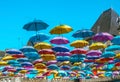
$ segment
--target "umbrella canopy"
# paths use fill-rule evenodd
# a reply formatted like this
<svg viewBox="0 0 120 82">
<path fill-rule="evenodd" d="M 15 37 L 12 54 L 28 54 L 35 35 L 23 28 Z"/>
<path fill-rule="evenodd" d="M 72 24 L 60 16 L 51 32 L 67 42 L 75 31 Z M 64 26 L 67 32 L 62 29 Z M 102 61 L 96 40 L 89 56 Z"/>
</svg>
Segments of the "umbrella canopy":
<svg viewBox="0 0 120 82">
<path fill-rule="evenodd" d="M 17 58 L 10 56 L 12 55 L 9 55 L 2 58 L 3 61 L 11 60 L 15 60 Z"/>
<path fill-rule="evenodd" d="M 34 61 L 33 62 L 34 65 L 38 63 L 42 63 L 44 61 L 42 59 L 38 59 Z"/>
<path fill-rule="evenodd" d="M 49 35 L 42 33 L 37 33 L 37 35 L 32 35 L 34 36 L 30 37 L 29 42 L 32 42 L 33 44 L 38 42 L 42 42 L 49 39 L 51 37 Z"/>
<path fill-rule="evenodd" d="M 85 54 L 88 56 L 99 56 L 103 53 L 99 50 L 91 50 Z"/>
<path fill-rule="evenodd" d="M 9 66 L 11 64 L 18 64 L 20 63 L 16 60 L 9 60 L 8 62 Z"/>
<path fill-rule="evenodd" d="M 80 71 L 82 69 L 78 66 L 74 66 L 70 68 L 72 69 L 70 70 L 75 71 Z"/>
<path fill-rule="evenodd" d="M 0 66 L 4 66 L 8 65 L 8 62 L 4 61 L 0 61 Z"/>
<path fill-rule="evenodd" d="M 69 52 L 72 54 L 86 54 L 87 52 L 88 51 L 81 48 L 76 48 L 73 50 Z"/>
<path fill-rule="evenodd" d="M 60 63 L 60 66 L 65 65 L 70 65 L 70 61 L 64 61 Z"/>
<path fill-rule="evenodd" d="M 90 30 L 88 29 L 82 29 L 84 30 L 79 30 L 75 32 L 72 36 L 75 38 L 83 38 L 90 37 L 95 34 Z"/>
<path fill-rule="evenodd" d="M 120 59 L 120 53 L 119 53 L 117 54 L 116 54 L 115 58 Z"/>
<path fill-rule="evenodd" d="M 52 64 L 46 67 L 50 70 L 58 70 L 59 68 L 56 64 Z"/>
<path fill-rule="evenodd" d="M 112 57 L 108 58 L 101 58 L 96 60 L 95 62 L 100 63 L 104 63 L 114 60 L 114 58 L 110 58 Z"/>
<path fill-rule="evenodd" d="M 24 67 L 33 67 L 33 64 L 29 62 L 24 62 L 20 64 Z"/>
<path fill-rule="evenodd" d="M 53 50 L 49 49 L 41 49 L 43 50 L 39 50 L 38 53 L 41 54 L 55 54 Z"/>
<path fill-rule="evenodd" d="M 100 56 L 106 58 L 107 58 L 115 56 L 115 53 L 113 52 L 107 51 L 109 52 L 105 52 Z"/>
<path fill-rule="evenodd" d="M 53 47 L 52 50 L 56 52 L 69 52 L 69 49 L 67 47 L 61 46 L 55 46 L 57 47 Z"/>
<path fill-rule="evenodd" d="M 57 51 L 56 56 L 71 56 L 71 53 L 69 52 L 58 52 Z"/>
<path fill-rule="evenodd" d="M 87 56 L 83 55 L 79 55 L 75 54 L 76 55 L 72 55 L 70 58 L 70 61 L 73 62 L 82 62 L 85 58 Z"/>
<path fill-rule="evenodd" d="M 38 69 L 45 69 L 46 67 L 46 65 L 42 63 L 38 63 L 33 66 L 36 67 Z"/>
<path fill-rule="evenodd" d="M 73 42 L 69 45 L 74 47 L 77 48 L 81 48 L 87 46 L 89 43 L 87 41 L 83 40 L 77 40 Z"/>
<path fill-rule="evenodd" d="M 42 54 L 41 57 L 43 60 L 44 61 L 48 61 L 55 60 L 56 59 L 55 55 L 51 54 L 44 54 L 46 55 Z"/>
<path fill-rule="evenodd" d="M 23 52 L 23 53 L 28 52 L 36 52 L 38 51 L 33 48 L 35 47 L 29 46 L 25 46 L 19 50 Z"/>
<path fill-rule="evenodd" d="M 24 54 L 26 57 L 31 59 L 31 57 L 34 61 L 35 60 L 40 58 L 40 55 L 36 52 L 25 52 Z"/>
<path fill-rule="evenodd" d="M 12 54 L 22 54 L 22 52 L 16 49 L 9 49 L 5 51 L 7 52 L 5 53 Z"/>
<path fill-rule="evenodd" d="M 48 61 L 46 65 L 47 65 L 47 66 L 52 64 L 56 64 L 58 62 L 55 60 L 50 60 L 52 61 Z"/>
<path fill-rule="evenodd" d="M 29 62 L 28 58 L 20 58 L 18 59 L 17 60 L 17 61 L 22 63 L 23 62 Z"/>
<path fill-rule="evenodd" d="M 57 61 L 63 62 L 64 61 L 69 61 L 70 59 L 70 57 L 68 56 L 57 56 Z"/>
<path fill-rule="evenodd" d="M 103 33 L 98 33 L 95 35 L 94 35 L 92 39 L 95 41 L 102 42 L 109 41 L 107 40 L 112 40 L 113 38 L 114 37 L 110 34 L 106 32 L 101 32 Z"/>
<path fill-rule="evenodd" d="M 61 68 L 59 69 L 64 70 L 70 70 L 71 67 L 68 65 L 64 65 L 59 67 Z"/>
<path fill-rule="evenodd" d="M 60 25 L 55 27 L 49 32 L 52 34 L 62 34 L 67 33 L 73 30 L 70 26 L 66 25 Z"/>
<path fill-rule="evenodd" d="M 51 49 L 52 47 L 49 43 L 43 42 L 38 42 L 40 43 L 36 43 L 34 46 L 34 48 L 38 50 L 43 49 Z"/>
<path fill-rule="evenodd" d="M 28 31 L 37 31 L 46 29 L 49 25 L 44 22 L 40 20 L 35 20 L 32 22 L 28 23 L 23 26 L 23 30 L 24 29 Z"/>
<path fill-rule="evenodd" d="M 67 72 L 62 70 L 59 70 L 58 73 L 59 76 L 63 77 L 67 76 Z"/>
<path fill-rule="evenodd" d="M 112 45 L 108 47 L 104 50 L 109 51 L 113 51 L 120 50 L 120 46 L 118 45 Z"/>
<path fill-rule="evenodd" d="M 94 50 L 103 49 L 107 47 L 106 45 L 100 42 L 96 42 L 96 43 L 91 44 L 89 47 L 90 50 Z"/>
<path fill-rule="evenodd" d="M 116 36 L 110 41 L 115 45 L 120 45 L 120 36 Z"/>
<path fill-rule="evenodd" d="M 56 45 L 65 44 L 69 43 L 68 39 L 64 37 L 59 37 L 61 36 L 57 37 L 56 37 L 49 41 L 53 44 L 58 44 Z"/>
<path fill-rule="evenodd" d="M 13 54 L 12 57 L 19 58 L 23 58 L 26 57 L 22 54 Z"/>
</svg>

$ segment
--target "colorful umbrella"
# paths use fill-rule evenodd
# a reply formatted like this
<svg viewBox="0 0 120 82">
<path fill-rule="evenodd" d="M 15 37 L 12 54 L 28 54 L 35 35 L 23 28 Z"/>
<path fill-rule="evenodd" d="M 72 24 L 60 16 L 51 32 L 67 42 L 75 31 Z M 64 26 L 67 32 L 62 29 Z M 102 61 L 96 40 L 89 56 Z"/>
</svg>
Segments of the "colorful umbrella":
<svg viewBox="0 0 120 82">
<path fill-rule="evenodd" d="M 86 54 L 87 52 L 87 50 L 80 48 L 76 48 L 73 50 L 69 52 L 72 54 Z"/>
<path fill-rule="evenodd" d="M 53 44 L 58 44 L 56 45 L 65 44 L 69 43 L 68 39 L 64 37 L 59 37 L 61 36 L 57 37 L 56 37 L 49 41 Z"/>
<path fill-rule="evenodd" d="M 69 49 L 67 47 L 61 46 L 55 46 L 57 47 L 53 47 L 52 50 L 56 52 L 69 52 Z"/>
<path fill-rule="evenodd" d="M 3 61 L 11 60 L 15 60 L 17 58 L 10 56 L 12 55 L 9 55 L 2 58 Z"/>
<path fill-rule="evenodd" d="M 58 70 L 59 68 L 56 64 L 52 64 L 46 67 L 50 70 Z"/>
<path fill-rule="evenodd" d="M 49 32 L 52 34 L 62 34 L 67 33 L 73 30 L 70 26 L 66 25 L 60 25 L 55 27 Z"/>
<path fill-rule="evenodd" d="M 46 65 L 42 63 L 38 63 L 34 65 L 35 68 L 40 69 L 46 69 Z"/>
<path fill-rule="evenodd" d="M 87 41 L 83 40 L 77 40 L 73 42 L 69 45 L 74 47 L 77 48 L 81 48 L 87 46 L 89 43 Z"/>
<path fill-rule="evenodd" d="M 24 62 L 20 64 L 24 67 L 31 67 L 29 68 L 33 67 L 33 64 L 29 62 Z"/>
<path fill-rule="evenodd" d="M 21 63 L 24 62 L 29 62 L 28 58 L 20 58 L 16 60 Z"/>
<path fill-rule="evenodd" d="M 38 63 L 42 63 L 44 61 L 42 59 L 38 59 L 34 61 L 33 62 L 34 65 Z"/>
<path fill-rule="evenodd" d="M 49 65 L 53 64 L 57 64 L 57 61 L 55 60 L 50 60 L 52 61 L 48 61 L 46 65 L 48 66 Z"/>
<path fill-rule="evenodd" d="M 28 59 L 35 60 L 40 58 L 40 55 L 36 52 L 25 52 L 24 54 Z"/>
<path fill-rule="evenodd" d="M 34 48 L 38 50 L 43 49 L 51 49 L 52 47 L 49 43 L 43 42 L 38 42 L 40 43 L 36 43 L 34 46 Z"/>
<path fill-rule="evenodd" d="M 70 59 L 70 57 L 68 56 L 57 56 L 57 61 L 61 61 L 59 62 L 65 61 L 69 61 Z"/>
<path fill-rule="evenodd" d="M 90 50 L 94 50 L 103 49 L 107 47 L 106 45 L 100 42 L 96 42 L 96 43 L 91 44 L 89 47 Z"/>
<path fill-rule="evenodd" d="M 65 65 L 70 65 L 70 61 L 64 61 L 60 63 L 60 66 Z"/>
<path fill-rule="evenodd" d="M 12 54 L 22 54 L 22 52 L 16 49 L 9 49 L 5 51 L 7 52 L 5 53 Z"/>
<path fill-rule="evenodd" d="M 107 58 L 115 56 L 115 53 L 113 52 L 107 51 L 109 52 L 105 52 L 100 56 L 106 58 Z"/>
<path fill-rule="evenodd" d="M 61 68 L 59 69 L 64 70 L 70 70 L 71 67 L 68 65 L 64 65 L 59 67 Z"/>
<path fill-rule="evenodd" d="M 55 60 L 56 59 L 55 55 L 51 54 L 42 54 L 41 57 L 43 60 L 44 61 L 48 61 Z"/>
<path fill-rule="evenodd" d="M 120 53 L 119 53 L 117 54 L 116 54 L 115 58 L 120 59 Z"/>
<path fill-rule="evenodd" d="M 44 22 L 40 20 L 35 20 L 32 22 L 28 23 L 23 26 L 23 30 L 24 29 L 28 31 L 37 31 L 46 29 L 49 25 Z"/>
<path fill-rule="evenodd" d="M 99 56 L 103 53 L 99 50 L 91 50 L 85 54 L 88 56 Z"/>
<path fill-rule="evenodd" d="M 101 32 L 103 33 L 98 33 L 95 35 L 94 35 L 92 39 L 95 41 L 102 42 L 109 41 L 107 40 L 112 40 L 113 38 L 114 37 L 110 34 L 106 32 Z"/>
<path fill-rule="evenodd" d="M 70 70 L 75 71 L 80 71 L 82 69 L 78 66 L 74 66 L 70 68 L 72 69 Z"/>
<path fill-rule="evenodd" d="M 84 30 L 79 30 L 75 32 L 72 36 L 75 38 L 84 38 L 93 36 L 94 34 L 91 30 L 87 29 L 82 29 Z"/>
<path fill-rule="evenodd" d="M 0 61 L 0 66 L 4 66 L 8 65 L 8 62 L 4 61 Z"/>
</svg>

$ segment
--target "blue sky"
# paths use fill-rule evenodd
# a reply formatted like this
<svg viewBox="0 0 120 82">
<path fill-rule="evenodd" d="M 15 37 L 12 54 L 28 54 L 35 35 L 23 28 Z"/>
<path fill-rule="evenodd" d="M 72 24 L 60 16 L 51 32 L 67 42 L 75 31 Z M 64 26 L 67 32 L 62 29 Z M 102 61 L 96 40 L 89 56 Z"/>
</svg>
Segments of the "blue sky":
<svg viewBox="0 0 120 82">
<path fill-rule="evenodd" d="M 48 24 L 51 25 L 45 30 L 39 32 L 44 32 L 49 34 L 50 29 L 57 25 L 62 24 L 66 24 L 71 26 L 74 30 L 74 31 L 65 35 L 71 41 L 76 40 L 71 37 L 72 33 L 76 31 L 77 30 L 84 28 L 91 28 L 101 13 L 105 10 L 110 8 L 111 6 L 119 15 L 120 13 L 120 0 L 0 0 L 0 50 L 4 50 L 7 48 L 16 48 L 18 49 L 22 47 L 23 46 L 25 46 L 27 41 L 35 32 L 27 32 L 27 31 L 22 29 L 23 25 L 34 20 L 34 18 L 42 20 Z"/>
</svg>

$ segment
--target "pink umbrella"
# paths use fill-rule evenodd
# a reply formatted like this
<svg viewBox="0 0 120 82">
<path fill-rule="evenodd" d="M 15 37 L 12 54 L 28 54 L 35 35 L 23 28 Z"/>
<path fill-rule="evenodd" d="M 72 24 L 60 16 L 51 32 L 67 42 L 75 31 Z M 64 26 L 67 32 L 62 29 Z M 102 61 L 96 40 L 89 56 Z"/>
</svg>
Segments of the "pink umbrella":
<svg viewBox="0 0 120 82">
<path fill-rule="evenodd" d="M 61 36 L 57 37 L 56 37 L 49 41 L 53 44 L 57 44 L 60 45 L 61 44 L 65 44 L 69 43 L 68 39 L 64 37 L 59 37 Z"/>
<path fill-rule="evenodd" d="M 71 56 L 71 53 L 69 52 L 57 52 L 56 55 L 59 56 Z"/>
<path fill-rule="evenodd" d="M 55 60 L 51 60 L 53 61 L 48 61 L 47 64 L 47 66 L 52 64 L 56 64 L 58 62 Z"/>
<path fill-rule="evenodd" d="M 106 32 L 101 32 L 103 33 L 98 33 L 94 36 L 93 37 L 92 39 L 95 41 L 102 42 L 109 41 L 107 40 L 112 40 L 113 38 L 114 37 L 110 34 Z"/>
<path fill-rule="evenodd" d="M 99 56 L 103 53 L 99 50 L 92 50 L 87 53 L 85 54 L 88 56 Z"/>
<path fill-rule="evenodd" d="M 87 52 L 87 50 L 81 48 L 77 48 L 73 50 L 69 53 L 74 54 L 86 54 Z"/>
<path fill-rule="evenodd" d="M 38 59 L 34 61 L 33 64 L 34 65 L 38 63 L 42 63 L 44 61 L 42 59 Z"/>
</svg>

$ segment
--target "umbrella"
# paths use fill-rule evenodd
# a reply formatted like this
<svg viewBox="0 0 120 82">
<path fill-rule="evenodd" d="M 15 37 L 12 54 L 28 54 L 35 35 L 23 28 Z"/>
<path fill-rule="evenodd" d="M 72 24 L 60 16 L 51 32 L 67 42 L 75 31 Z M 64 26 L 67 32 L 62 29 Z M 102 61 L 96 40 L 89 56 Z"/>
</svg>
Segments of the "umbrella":
<svg viewBox="0 0 120 82">
<path fill-rule="evenodd" d="M 8 64 L 18 64 L 20 63 L 16 60 L 10 60 L 9 59 Z"/>
<path fill-rule="evenodd" d="M 95 41 L 102 42 L 109 41 L 107 40 L 112 40 L 113 38 L 114 37 L 110 34 L 106 32 L 101 32 L 103 33 L 98 33 L 95 35 L 94 35 L 92 39 Z"/>
<path fill-rule="evenodd" d="M 12 54 L 22 54 L 22 52 L 16 49 L 9 49 L 5 51 L 7 52 L 5 53 Z"/>
<path fill-rule="evenodd" d="M 24 67 L 33 67 L 33 64 L 29 62 L 24 62 L 20 64 Z"/>
<path fill-rule="evenodd" d="M 20 58 L 16 60 L 19 62 L 29 62 L 28 58 Z"/>
<path fill-rule="evenodd" d="M 73 42 L 69 45 L 74 47 L 77 48 L 81 48 L 87 46 L 89 43 L 87 41 L 83 40 L 77 40 Z"/>
<path fill-rule="evenodd" d="M 120 59 L 120 53 L 119 53 L 117 54 L 116 54 L 115 58 Z"/>
<path fill-rule="evenodd" d="M 70 68 L 72 69 L 70 70 L 75 71 L 80 71 L 82 69 L 78 66 L 74 66 Z"/>
<path fill-rule="evenodd" d="M 71 56 L 71 53 L 69 52 L 58 52 L 57 51 L 56 56 Z"/>
<path fill-rule="evenodd" d="M 55 60 L 56 59 L 55 55 L 51 54 L 42 54 L 41 57 L 43 60 L 44 61 L 48 61 Z"/>
<path fill-rule="evenodd" d="M 4 66 L 8 65 L 8 62 L 4 61 L 0 61 L 0 66 Z"/>
<path fill-rule="evenodd" d="M 23 58 L 26 57 L 22 54 L 13 54 L 12 57 L 19 58 Z"/>
<path fill-rule="evenodd" d="M 100 63 L 106 63 L 115 59 L 111 57 L 107 58 L 101 58 L 96 60 L 95 62 Z"/>
<path fill-rule="evenodd" d="M 56 64 L 52 64 L 46 67 L 50 70 L 58 70 L 59 68 Z"/>
<path fill-rule="evenodd" d="M 52 34 L 62 34 L 67 33 L 73 30 L 70 26 L 66 25 L 60 25 L 55 27 L 49 32 Z"/>
<path fill-rule="evenodd" d="M 59 69 L 64 70 L 70 70 L 71 67 L 67 65 L 64 65 L 59 67 L 61 68 Z"/>
<path fill-rule="evenodd" d="M 25 52 L 24 54 L 26 57 L 31 59 L 31 57 L 34 61 L 35 60 L 40 58 L 40 55 L 36 52 Z"/>
<path fill-rule="evenodd" d="M 33 62 L 34 65 L 38 63 L 42 63 L 44 61 L 42 59 L 38 59 L 34 61 Z"/>
<path fill-rule="evenodd" d="M 59 70 L 58 73 L 58 75 L 63 77 L 67 76 L 67 72 L 62 70 Z"/>
<path fill-rule="evenodd" d="M 116 36 L 110 41 L 115 45 L 120 45 L 120 36 L 118 36 L 120 35 Z"/>
<path fill-rule="evenodd" d="M 70 65 L 70 62 L 68 61 L 64 61 L 60 63 L 60 66 L 65 65 Z"/>
<path fill-rule="evenodd" d="M 35 68 L 40 69 L 46 69 L 46 65 L 42 63 L 38 63 L 34 65 Z"/>
<path fill-rule="evenodd" d="M 38 42 L 40 43 L 36 43 L 34 46 L 34 48 L 38 50 L 43 49 L 51 49 L 52 47 L 49 43 L 43 42 Z"/>
<path fill-rule="evenodd" d="M 85 54 L 88 56 L 99 56 L 103 53 L 99 50 L 91 50 Z"/>
<path fill-rule="evenodd" d="M 69 52 L 69 49 L 67 47 L 61 46 L 55 46 L 57 47 L 53 47 L 52 50 L 56 52 Z"/>
<path fill-rule="evenodd" d="M 61 36 L 57 37 L 56 37 L 49 41 L 53 44 L 57 44 L 60 45 L 61 44 L 65 44 L 69 43 L 68 39 L 64 37 L 59 37 Z"/>
<path fill-rule="evenodd" d="M 35 43 L 44 41 L 49 39 L 51 37 L 49 35 L 42 33 L 37 33 L 37 35 L 33 35 L 33 36 L 29 38 L 29 42 L 32 42 L 34 44 Z"/>
<path fill-rule="evenodd" d="M 87 52 L 88 51 L 81 48 L 76 48 L 73 50 L 69 52 L 72 54 L 86 54 Z"/>
<path fill-rule="evenodd" d="M 94 50 L 103 49 L 107 47 L 106 45 L 100 42 L 96 42 L 96 43 L 91 44 L 89 47 L 90 50 Z"/>
<path fill-rule="evenodd" d="M 79 55 L 75 54 L 76 55 L 72 55 L 70 58 L 70 61 L 73 62 L 82 62 L 85 58 L 87 56 L 83 55 Z"/>
<path fill-rule="evenodd" d="M 23 26 L 23 30 L 24 29 L 28 31 L 37 31 L 46 29 L 49 25 L 44 22 L 40 20 L 35 20 L 32 22 L 28 23 Z"/>
<path fill-rule="evenodd" d="M 109 52 L 105 52 L 100 56 L 106 58 L 107 58 L 115 56 L 115 53 L 113 52 L 107 51 Z"/>
<path fill-rule="evenodd" d="M 118 45 L 112 45 L 108 47 L 104 50 L 109 51 L 113 51 L 120 50 L 120 46 Z"/>
<path fill-rule="evenodd" d="M 60 62 L 65 61 L 69 61 L 70 59 L 70 57 L 68 56 L 57 56 L 57 61 L 62 61 Z"/>
<path fill-rule="evenodd" d="M 36 52 L 38 51 L 33 48 L 35 47 L 29 46 L 25 46 L 19 50 L 23 52 L 23 53 L 28 52 Z"/>
<path fill-rule="evenodd" d="M 43 50 L 39 50 L 38 53 L 41 54 L 54 54 L 54 51 L 50 49 L 41 49 Z"/>
<path fill-rule="evenodd" d="M 95 34 L 90 30 L 88 29 L 82 29 L 84 30 L 79 30 L 75 32 L 72 36 L 75 38 L 83 38 L 90 37 Z"/>
<path fill-rule="evenodd" d="M 10 56 L 12 55 L 9 55 L 2 58 L 3 61 L 11 60 L 15 60 L 17 58 Z"/>
<path fill-rule="evenodd" d="M 50 60 L 52 61 L 48 61 L 46 65 L 47 65 L 47 66 L 52 64 L 56 64 L 58 62 L 55 60 Z"/>
</svg>

